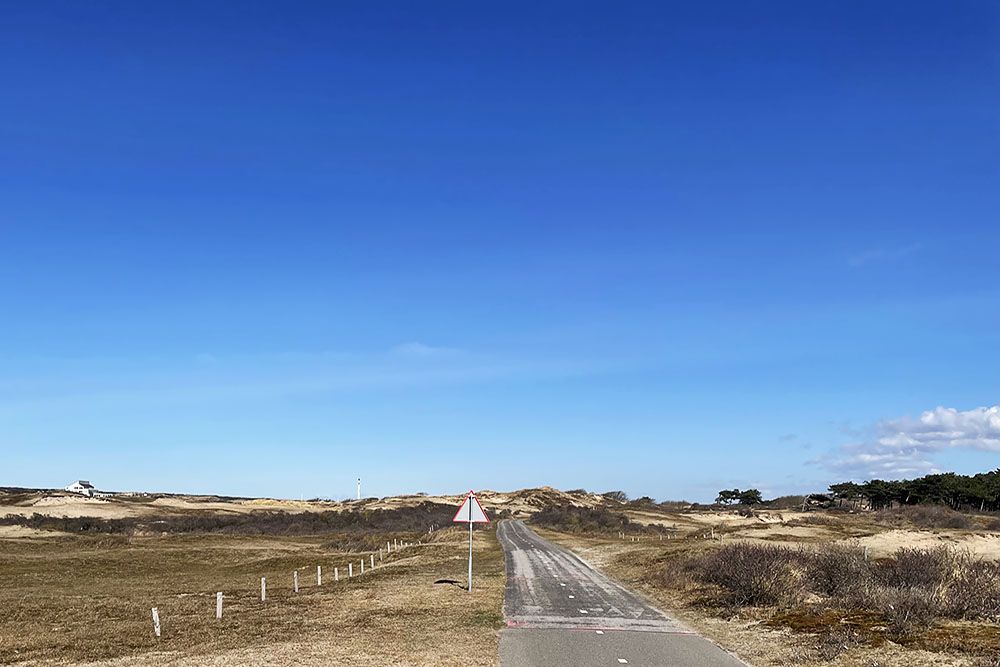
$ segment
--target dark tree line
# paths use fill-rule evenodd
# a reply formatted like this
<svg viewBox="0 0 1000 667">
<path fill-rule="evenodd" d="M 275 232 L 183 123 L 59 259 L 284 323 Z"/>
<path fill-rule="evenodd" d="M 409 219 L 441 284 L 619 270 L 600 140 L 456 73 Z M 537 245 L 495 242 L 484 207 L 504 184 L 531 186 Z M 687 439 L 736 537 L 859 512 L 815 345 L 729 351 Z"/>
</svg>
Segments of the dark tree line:
<svg viewBox="0 0 1000 667">
<path fill-rule="evenodd" d="M 953 473 L 933 474 L 911 480 L 897 480 L 889 481 L 874 479 L 861 484 L 846 482 L 830 485 L 829 490 L 842 506 L 844 502 L 863 505 L 875 510 L 890 508 L 894 506 L 928 504 L 944 505 L 956 510 L 1000 511 L 1000 468 L 993 471 L 970 476 Z"/>
</svg>

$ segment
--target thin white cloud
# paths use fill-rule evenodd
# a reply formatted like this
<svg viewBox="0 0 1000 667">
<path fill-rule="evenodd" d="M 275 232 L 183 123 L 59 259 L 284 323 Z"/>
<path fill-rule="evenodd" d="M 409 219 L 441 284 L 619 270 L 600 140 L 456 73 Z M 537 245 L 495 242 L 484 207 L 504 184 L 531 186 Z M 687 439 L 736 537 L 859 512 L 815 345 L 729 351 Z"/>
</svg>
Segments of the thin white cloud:
<svg viewBox="0 0 1000 667">
<path fill-rule="evenodd" d="M 914 243 L 895 248 L 881 248 L 868 250 L 854 255 L 848 258 L 848 262 L 851 266 L 858 267 L 877 262 L 897 260 L 912 254 L 918 251 L 922 248 L 922 244 L 918 243 Z"/>
<path fill-rule="evenodd" d="M 933 460 L 933 454 L 958 448 L 1000 452 L 1000 404 L 989 407 L 980 407 L 964 411 L 940 406 L 923 413 L 916 420 L 908 417 L 881 422 L 873 428 L 874 436 L 871 440 L 842 446 L 835 454 L 815 462 L 834 470 L 849 474 L 856 478 L 898 478 L 940 472 Z"/>
<path fill-rule="evenodd" d="M 481 358 L 458 353 L 446 363 L 404 363 L 395 357 L 387 359 L 384 354 L 344 361 L 330 357 L 325 363 L 321 357 L 311 357 L 307 365 L 299 358 L 289 366 L 254 368 L 253 359 L 244 359 L 240 368 L 210 367 L 211 376 L 142 373 L 141 377 L 129 376 L 97 383 L 82 383 L 74 378 L 54 378 L 26 395 L 12 392 L 9 397 L 0 392 L 0 418 L 28 411 L 52 412 L 65 409 L 122 409 L 140 406 L 186 405 L 213 402 L 235 402 L 270 400 L 295 396 L 344 392 L 414 389 L 425 387 L 556 380 L 613 372 L 614 368 L 587 361 Z"/>
<path fill-rule="evenodd" d="M 436 358 L 453 356 L 461 353 L 461 349 L 455 348 L 429 345 L 419 342 L 413 341 L 394 346 L 390 351 L 393 355 L 412 358 Z"/>
</svg>

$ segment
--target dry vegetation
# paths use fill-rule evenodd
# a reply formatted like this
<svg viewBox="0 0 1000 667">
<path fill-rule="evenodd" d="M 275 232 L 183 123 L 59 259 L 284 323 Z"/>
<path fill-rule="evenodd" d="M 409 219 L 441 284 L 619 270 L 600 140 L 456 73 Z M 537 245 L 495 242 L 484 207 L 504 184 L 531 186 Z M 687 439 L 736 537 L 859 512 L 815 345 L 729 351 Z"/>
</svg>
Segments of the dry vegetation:
<svg viewBox="0 0 1000 667">
<path fill-rule="evenodd" d="M 461 497 L 419 495 L 345 502 L 153 495 L 90 500 L 58 492 L 15 490 L 1 496 L 0 549 L 0 663 L 167 664 L 203 665 L 266 664 L 493 665 L 497 659 L 497 630 L 502 623 L 503 563 L 493 532 L 477 532 L 477 590 L 471 595 L 437 579 L 465 580 L 464 531 L 444 529 L 364 577 L 333 584 L 333 571 L 395 537 L 413 541 L 431 525 L 447 526 Z M 591 562 L 651 597 L 663 608 L 756 665 L 1000 665 L 997 587 L 1000 552 L 1000 515 L 968 514 L 941 507 L 910 506 L 877 512 L 800 511 L 801 497 L 781 508 L 724 510 L 544 488 L 506 493 L 485 491 L 479 494 L 491 515 L 528 517 L 545 535 L 579 550 Z M 157 641 L 151 633 L 150 607 L 156 605 L 163 616 L 163 637 Z M 226 592 L 224 620 L 214 620 L 214 592 Z M 269 602 L 259 603 L 259 577 L 269 578 Z M 300 570 L 301 593 L 291 593 L 291 572 Z M 315 587 L 315 565 L 324 565 L 324 587 Z"/>
<path fill-rule="evenodd" d="M 624 541 L 609 529 L 619 517 L 588 518 L 593 530 L 582 530 L 574 511 L 547 514 L 564 518 L 563 522 L 545 521 L 544 535 L 573 549 L 626 584 L 651 596 L 660 606 L 755 665 L 819 664 L 842 665 L 998 665 L 1000 656 L 1000 535 L 990 532 L 995 516 L 970 516 L 942 508 L 910 507 L 864 515 L 841 512 L 791 512 L 775 513 L 625 511 L 633 529 L 637 521 L 672 527 L 674 534 L 658 535 L 629 530 Z"/>
<path fill-rule="evenodd" d="M 128 534 L 217 533 L 239 535 L 312 535 L 339 532 L 362 535 L 413 532 L 423 532 L 433 525 L 448 525 L 455 512 L 455 506 L 436 503 L 422 502 L 410 507 L 387 509 L 360 509 L 290 512 L 256 510 L 242 513 L 192 512 L 180 514 L 146 514 L 116 518 L 58 516 L 36 513 L 30 515 L 12 514 L 0 518 L 0 525 L 14 525 L 28 528 L 76 533 Z"/>
<path fill-rule="evenodd" d="M 435 584 L 440 578 L 465 582 L 466 532 L 450 527 L 386 558 L 382 565 L 357 577 L 362 552 L 342 552 L 343 544 L 357 542 L 360 535 L 377 544 L 387 536 L 368 531 L 296 536 L 203 534 L 140 535 L 72 534 L 19 528 L 0 536 L 0 660 L 2 664 L 199 665 L 248 664 L 351 665 L 495 665 L 504 581 L 502 556 L 493 531 L 477 532 L 476 589 L 470 594 L 453 584 Z M 154 605 L 160 610 L 163 632 L 160 640 L 153 636 L 150 609 Z M 224 619 L 214 618 L 215 591 L 225 592 Z M 260 576 L 268 579 L 268 601 L 259 602 Z M 298 569 L 301 593 L 292 593 L 292 572 Z M 315 585 L 317 564 L 324 568 L 324 586 Z M 346 581 L 347 562 L 354 562 L 355 578 Z M 334 566 L 340 567 L 341 581 L 334 583 Z"/>
<path fill-rule="evenodd" d="M 618 534 L 621 530 L 632 534 L 660 534 L 671 532 L 661 524 L 644 524 L 631 521 L 624 511 L 617 511 L 603 508 L 570 506 L 547 507 L 531 515 L 531 522 L 535 525 L 575 533 L 595 533 Z"/>
<path fill-rule="evenodd" d="M 901 549 L 888 559 L 870 560 L 859 549 L 842 546 L 799 548 L 735 542 L 688 559 L 668 576 L 675 584 L 685 574 L 695 584 L 710 584 L 716 590 L 706 589 L 711 603 L 721 605 L 734 613 L 745 607 L 771 607 L 796 610 L 814 615 L 834 611 L 848 616 L 869 615 L 873 621 L 868 630 L 878 627 L 880 633 L 898 641 L 914 636 L 942 619 L 1000 621 L 1000 563 L 978 559 L 966 553 L 948 549 Z"/>
</svg>

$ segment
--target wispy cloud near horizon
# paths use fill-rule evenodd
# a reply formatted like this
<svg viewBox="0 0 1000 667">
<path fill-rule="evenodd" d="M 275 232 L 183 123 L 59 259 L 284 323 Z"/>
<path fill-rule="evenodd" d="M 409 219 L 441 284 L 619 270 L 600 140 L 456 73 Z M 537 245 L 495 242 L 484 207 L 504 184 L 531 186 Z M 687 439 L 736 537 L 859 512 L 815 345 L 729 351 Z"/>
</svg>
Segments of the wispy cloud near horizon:
<svg viewBox="0 0 1000 667">
<path fill-rule="evenodd" d="M 923 244 L 919 243 L 911 243 L 906 245 L 893 248 L 879 248 L 871 249 L 853 255 L 848 258 L 848 263 L 853 267 L 859 267 L 875 263 L 898 260 L 922 250 Z"/>
<path fill-rule="evenodd" d="M 432 358 L 453 357 L 464 353 L 463 349 L 452 347 L 430 345 L 416 341 L 412 341 L 393 346 L 389 352 L 397 357 L 417 358 L 427 359 Z"/>
<path fill-rule="evenodd" d="M 122 409 L 150 405 L 184 405 L 202 403 L 249 402 L 346 391 L 365 391 L 504 382 L 542 381 L 584 376 L 611 371 L 610 367 L 586 360 L 521 358 L 495 354 L 475 354 L 456 348 L 434 347 L 412 342 L 379 352 L 354 355 L 329 353 L 246 356 L 221 363 L 203 364 L 197 359 L 193 368 L 177 367 L 157 373 L 122 370 L 117 375 L 94 382 L 83 369 L 11 382 L 0 394 L 0 416 L 35 410 L 58 410 L 66 408 Z"/>
</svg>

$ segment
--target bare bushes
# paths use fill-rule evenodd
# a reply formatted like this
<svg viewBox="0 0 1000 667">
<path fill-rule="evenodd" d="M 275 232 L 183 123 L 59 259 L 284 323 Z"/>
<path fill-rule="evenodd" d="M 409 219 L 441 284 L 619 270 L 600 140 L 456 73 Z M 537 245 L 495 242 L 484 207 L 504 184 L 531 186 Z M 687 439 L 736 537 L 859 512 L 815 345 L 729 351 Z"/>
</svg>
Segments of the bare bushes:
<svg viewBox="0 0 1000 667">
<path fill-rule="evenodd" d="M 905 589 L 921 589 L 935 592 L 945 586 L 956 565 L 957 556 L 955 552 L 944 548 L 934 549 L 922 549 L 900 548 L 892 558 L 881 560 L 873 565 L 879 583 L 892 588 Z"/>
<path fill-rule="evenodd" d="M 238 535 L 307 535 L 340 532 L 359 533 L 372 532 L 426 532 L 430 525 L 449 525 L 454 513 L 454 507 L 438 503 L 423 502 L 416 506 L 395 509 L 357 510 L 290 513 L 286 512 L 258 511 L 243 514 L 210 513 L 171 514 L 162 516 L 107 519 L 91 517 L 54 517 L 37 514 L 27 517 L 16 515 L 0 516 L 0 525 L 19 525 L 31 528 L 77 533 L 104 534 L 169 533 L 216 533 Z"/>
<path fill-rule="evenodd" d="M 805 590 L 799 552 L 773 545 L 744 544 L 732 544 L 705 555 L 695 561 L 693 572 L 700 581 L 717 585 L 724 591 L 723 601 L 734 606 L 782 606 L 799 602 Z"/>
<path fill-rule="evenodd" d="M 946 601 L 949 616 L 971 620 L 982 618 L 1000 622 L 1000 562 L 977 559 L 966 553 L 961 553 L 956 558 L 956 564 L 946 592 Z"/>
<path fill-rule="evenodd" d="M 946 549 L 900 549 L 892 557 L 876 561 L 867 560 L 860 549 L 841 546 L 832 546 L 813 551 L 770 545 L 739 543 L 728 545 L 693 559 L 687 567 L 697 581 L 717 587 L 717 601 L 728 606 L 783 607 L 798 605 L 808 598 L 813 606 L 850 612 L 874 613 L 883 618 L 892 635 L 904 635 L 932 625 L 936 619 L 1000 620 L 1000 563 L 978 559 L 967 553 Z"/>
<path fill-rule="evenodd" d="M 592 508 L 568 505 L 546 507 L 532 515 L 529 521 L 533 524 L 548 528 L 574 533 L 592 532 L 601 533 L 616 533 L 626 531 L 631 534 L 642 533 L 660 533 L 667 532 L 665 528 L 657 525 L 645 525 L 632 522 L 624 513 L 611 510 L 602 507 Z"/>
<path fill-rule="evenodd" d="M 889 633 L 898 636 L 904 636 L 928 627 L 939 617 L 943 616 L 943 610 L 937 595 L 933 591 L 917 588 L 902 588 L 882 587 L 877 590 L 877 594 L 872 600 L 873 605 L 887 620 Z"/>
<path fill-rule="evenodd" d="M 806 563 L 806 573 L 810 590 L 821 596 L 848 601 L 852 607 L 859 601 L 871 595 L 875 581 L 873 569 L 861 550 L 841 545 L 833 545 L 827 548 L 803 554 L 803 558 Z"/>
<path fill-rule="evenodd" d="M 877 513 L 877 517 L 880 523 L 895 526 L 912 525 L 921 528 L 956 529 L 968 529 L 974 527 L 973 519 L 967 514 L 939 505 L 915 505 L 882 510 Z"/>
</svg>

